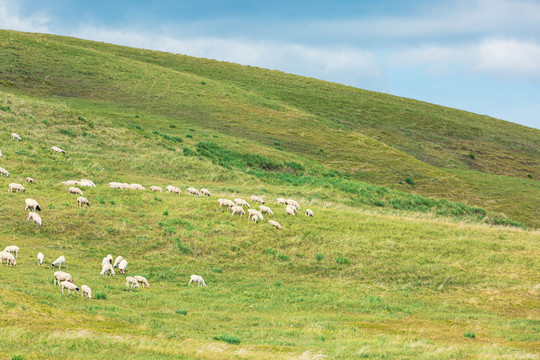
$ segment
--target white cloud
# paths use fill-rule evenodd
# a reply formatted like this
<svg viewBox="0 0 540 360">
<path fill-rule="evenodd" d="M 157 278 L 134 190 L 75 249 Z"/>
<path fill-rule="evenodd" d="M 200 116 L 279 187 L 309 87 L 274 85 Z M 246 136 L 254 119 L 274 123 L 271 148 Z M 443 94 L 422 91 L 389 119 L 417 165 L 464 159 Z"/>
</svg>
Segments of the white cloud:
<svg viewBox="0 0 540 360">
<path fill-rule="evenodd" d="M 26 17 L 20 15 L 20 9 L 15 1 L 5 0 L 0 0 L 0 28 L 14 30 L 32 32 L 49 32 L 48 24 L 50 20 L 49 16 L 44 12 L 39 12 Z"/>
</svg>

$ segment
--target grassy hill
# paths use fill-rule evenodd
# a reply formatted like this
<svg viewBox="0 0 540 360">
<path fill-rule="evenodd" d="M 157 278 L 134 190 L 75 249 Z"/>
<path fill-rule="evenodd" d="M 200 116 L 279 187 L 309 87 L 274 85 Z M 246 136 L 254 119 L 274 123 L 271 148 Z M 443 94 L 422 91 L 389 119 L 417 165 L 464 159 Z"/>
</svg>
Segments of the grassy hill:
<svg viewBox="0 0 540 360">
<path fill-rule="evenodd" d="M 405 358 L 495 358 L 538 359 L 539 258 L 538 201 L 539 131 L 522 126 L 438 106 L 256 68 L 49 35 L 0 31 L 0 166 L 10 170 L 10 176 L 0 178 L 0 189 L 15 181 L 26 186 L 26 194 L 4 192 L 0 206 L 0 247 L 16 244 L 21 248 L 17 267 L 1 267 L 0 276 L 0 358 L 21 355 L 24 359 L 75 358 L 298 359 Z M 248 197 L 253 194 L 264 195 L 284 229 L 278 232 L 263 221 L 256 225 L 217 207 L 217 198 Z M 64 295 L 52 283 L 52 268 L 36 266 L 35 255 L 41 250 L 49 263 L 62 254 L 77 285 L 87 284 L 93 289 L 94 300 Z M 128 258 L 128 275 L 142 274 L 151 282 L 151 289 L 127 290 L 123 276 L 99 277 L 101 259 L 108 253 Z M 91 178 L 98 187 L 83 189 L 92 206 L 80 209 L 61 184 L 62 180 Z M 108 189 L 110 181 L 182 187 L 182 195 Z M 274 199 L 291 196 L 315 212 L 315 218 L 288 217 Z M 39 228 L 26 221 L 24 198 L 34 198 L 42 205 L 43 226 Z M 211 198 L 198 198 L 185 194 L 188 186 L 211 189 Z M 186 287 L 190 274 L 201 274 L 209 285 L 203 288 Z M 66 156 L 49 152 L 53 144 L 67 150 Z M 12 131 L 22 136 L 21 143 L 10 139 Z M 35 185 L 24 182 L 27 175 L 36 179 Z"/>
</svg>

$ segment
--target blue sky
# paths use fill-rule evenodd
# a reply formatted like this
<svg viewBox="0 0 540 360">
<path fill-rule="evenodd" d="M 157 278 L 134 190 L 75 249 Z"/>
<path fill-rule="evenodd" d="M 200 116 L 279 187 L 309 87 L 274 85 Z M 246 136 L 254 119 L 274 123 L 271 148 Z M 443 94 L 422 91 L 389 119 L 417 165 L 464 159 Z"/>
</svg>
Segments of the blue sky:
<svg viewBox="0 0 540 360">
<path fill-rule="evenodd" d="M 228 61 L 284 71 L 484 114 L 540 129 L 540 1 L 523 0 L 415 1 L 322 1 L 318 0 L 258 1 L 199 0 L 195 1 L 144 1 L 0 0 L 0 28 L 50 33 Z"/>
</svg>

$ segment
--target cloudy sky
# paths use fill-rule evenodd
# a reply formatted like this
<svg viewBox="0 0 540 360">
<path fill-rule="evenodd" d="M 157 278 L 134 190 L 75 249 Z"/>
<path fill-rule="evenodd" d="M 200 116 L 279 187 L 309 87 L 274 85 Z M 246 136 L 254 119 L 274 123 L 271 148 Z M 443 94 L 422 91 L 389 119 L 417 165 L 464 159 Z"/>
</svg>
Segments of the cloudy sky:
<svg viewBox="0 0 540 360">
<path fill-rule="evenodd" d="M 417 0 L 404 1 L 396 0 L 327 0 L 247 1 L 241 0 L 143 1 L 131 0 L 85 1 L 59 0 L 0 0 L 0 28 L 34 32 L 44 32 L 221 60 L 279 70 L 466 110 L 540 129 L 540 0 L 469 0 L 465 1 Z"/>
</svg>

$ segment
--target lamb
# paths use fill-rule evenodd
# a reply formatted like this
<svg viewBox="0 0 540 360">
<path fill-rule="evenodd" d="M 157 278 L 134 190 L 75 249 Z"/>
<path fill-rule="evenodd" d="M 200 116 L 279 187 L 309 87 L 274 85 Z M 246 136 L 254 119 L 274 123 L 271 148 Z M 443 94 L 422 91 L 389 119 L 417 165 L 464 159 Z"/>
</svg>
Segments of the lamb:
<svg viewBox="0 0 540 360">
<path fill-rule="evenodd" d="M 162 188 L 158 186 L 151 186 L 150 189 L 151 191 L 158 192 L 162 192 Z"/>
<path fill-rule="evenodd" d="M 248 218 L 250 219 L 254 216 L 256 216 L 262 220 L 264 220 L 264 218 L 261 212 L 255 209 L 249 209 L 248 212 Z"/>
<path fill-rule="evenodd" d="M 200 193 L 202 194 L 200 195 L 207 196 L 211 196 L 210 191 L 208 189 L 204 188 L 202 189 L 201 189 Z"/>
<path fill-rule="evenodd" d="M 5 169 L 1 167 L 0 168 L 0 175 L 8 177 L 9 176 L 9 172 Z"/>
<path fill-rule="evenodd" d="M 264 205 L 260 205 L 259 208 L 259 209 L 261 213 L 265 213 L 273 215 L 273 211 L 270 208 L 270 207 Z"/>
<path fill-rule="evenodd" d="M 61 153 L 65 154 L 66 152 L 58 147 L 54 146 L 52 148 L 51 146 L 51 151 L 59 153 Z"/>
<path fill-rule="evenodd" d="M 77 198 L 77 202 L 78 206 L 83 206 L 85 205 L 90 206 L 89 202 L 87 198 L 81 196 Z"/>
<path fill-rule="evenodd" d="M 80 186 L 80 182 L 75 180 L 69 180 L 61 183 L 63 184 L 61 185 L 67 186 L 71 186 L 73 185 Z"/>
<path fill-rule="evenodd" d="M 130 185 L 131 189 L 138 190 L 147 190 L 142 185 L 135 183 Z"/>
<path fill-rule="evenodd" d="M 139 288 L 140 286 L 138 281 L 133 277 L 128 276 L 127 278 L 126 276 L 126 287 L 135 287 Z"/>
<path fill-rule="evenodd" d="M 88 179 L 82 179 L 80 180 L 81 186 L 93 187 L 97 187 L 96 186 L 94 182 Z"/>
<path fill-rule="evenodd" d="M 115 269 L 118 266 L 123 259 L 123 257 L 122 256 L 118 256 L 115 260 L 113 266 Z"/>
<path fill-rule="evenodd" d="M 265 204 L 265 202 L 262 198 L 258 196 L 252 195 L 250 198 L 252 201 L 262 203 L 260 204 Z"/>
<path fill-rule="evenodd" d="M 188 284 L 188 286 L 191 285 L 192 282 L 194 282 L 198 283 L 198 286 L 206 286 L 206 285 L 202 277 L 198 275 L 191 275 L 190 280 Z"/>
<path fill-rule="evenodd" d="M 143 288 L 146 286 L 148 288 L 150 287 L 148 282 L 146 278 L 141 276 L 134 276 L 134 278 L 139 282 L 137 283 L 142 284 Z"/>
<path fill-rule="evenodd" d="M 167 191 L 167 192 L 180 194 L 181 192 L 180 188 L 170 185 L 166 187 Z"/>
<path fill-rule="evenodd" d="M 14 133 L 12 133 L 11 136 L 12 136 L 12 140 L 15 139 L 19 141 L 21 141 L 22 140 L 20 136 L 18 134 Z"/>
<path fill-rule="evenodd" d="M 56 271 L 58 272 L 54 272 L 54 278 L 55 278 L 54 282 L 55 286 L 56 284 L 60 285 L 64 281 L 73 283 L 74 282 L 72 276 L 68 273 L 61 271 Z"/>
<path fill-rule="evenodd" d="M 228 199 L 218 199 L 218 203 L 220 204 L 220 207 L 227 206 L 225 207 L 231 208 L 235 206 L 234 202 Z"/>
<path fill-rule="evenodd" d="M 102 265 L 102 271 L 101 269 L 100 275 L 105 275 L 105 273 L 110 273 L 108 274 L 114 277 L 115 276 L 115 272 L 113 266 L 108 262 L 103 262 Z"/>
<path fill-rule="evenodd" d="M 25 192 L 25 188 L 20 184 L 16 183 L 10 183 L 8 192 L 12 193 L 13 191 L 20 192 L 18 191 Z"/>
<path fill-rule="evenodd" d="M 250 205 L 244 200 L 239 198 L 235 198 L 237 199 L 234 199 L 234 201 L 236 204 L 236 205 L 240 206 L 244 206 L 248 208 L 250 208 Z"/>
<path fill-rule="evenodd" d="M 287 202 L 287 200 L 283 198 L 278 198 L 277 201 L 278 204 L 286 204 Z"/>
<path fill-rule="evenodd" d="M 232 210 L 232 214 L 233 216 L 238 214 L 243 215 L 245 215 L 245 211 L 244 211 L 243 207 L 239 206 L 234 206 L 230 209 Z"/>
<path fill-rule="evenodd" d="M 110 188 L 115 189 L 122 189 L 122 183 L 114 182 L 110 182 L 109 185 Z"/>
<path fill-rule="evenodd" d="M 64 256 L 59 256 L 55 261 L 51 263 L 51 267 L 55 267 L 57 264 L 61 270 L 63 264 L 65 264 L 65 260 L 66 261 Z"/>
<path fill-rule="evenodd" d="M 277 221 L 273 220 L 269 220 L 268 222 L 270 225 L 275 227 L 276 229 L 281 230 L 282 228 L 282 227 Z"/>
<path fill-rule="evenodd" d="M 287 199 L 286 202 L 287 205 L 289 205 L 293 206 L 298 209 L 302 209 L 301 208 L 299 205 L 295 200 L 291 199 Z"/>
<path fill-rule="evenodd" d="M 27 176 L 26 181 L 30 183 L 34 183 L 34 179 L 30 177 L 28 177 Z"/>
<path fill-rule="evenodd" d="M 88 297 L 88 299 L 90 299 L 92 298 L 91 293 L 91 288 L 86 285 L 82 285 L 80 288 L 82 295 L 83 298 L 86 293 Z"/>
<path fill-rule="evenodd" d="M 253 215 L 251 218 L 251 220 L 255 223 L 257 223 L 258 220 L 258 216 L 257 215 Z"/>
<path fill-rule="evenodd" d="M 307 216 L 313 217 L 314 215 L 313 211 L 310 209 L 306 209 L 305 214 Z"/>
<path fill-rule="evenodd" d="M 41 216 L 37 213 L 33 212 L 29 212 L 29 214 L 27 220 L 27 221 L 32 220 L 32 222 L 33 222 L 39 226 L 42 226 L 42 221 Z"/>
<path fill-rule="evenodd" d="M 37 255 L 38 264 L 41 265 L 43 264 L 44 256 L 44 254 L 40 252 Z"/>
<path fill-rule="evenodd" d="M 81 196 L 83 196 L 83 192 L 78 188 L 74 187 L 69 187 L 68 189 L 68 193 L 71 194 L 77 194 Z"/>
<path fill-rule="evenodd" d="M 187 190 L 188 194 L 197 195 L 197 197 L 200 197 L 200 194 L 198 190 L 192 187 L 189 187 Z"/>
<path fill-rule="evenodd" d="M 62 294 L 64 294 L 64 289 L 66 289 L 68 290 L 68 294 L 72 292 L 73 291 L 80 291 L 79 287 L 72 283 L 67 281 L 63 281 L 60 285 L 62 290 Z"/>
<path fill-rule="evenodd" d="M 0 265 L 4 264 L 3 263 L 3 260 L 6 260 L 6 264 L 9 265 L 16 266 L 17 264 L 17 263 L 14 256 L 12 254 L 5 251 L 1 251 L 0 254 Z"/>
<path fill-rule="evenodd" d="M 28 198 L 26 199 L 25 200 L 25 210 L 34 210 L 41 211 L 41 207 L 39 205 L 36 200 Z"/>
<path fill-rule="evenodd" d="M 19 249 L 19 247 L 15 245 L 10 245 L 12 246 L 8 246 L 3 250 L 6 252 L 10 253 L 15 254 L 16 259 L 17 258 Z"/>
<path fill-rule="evenodd" d="M 295 216 L 297 211 L 296 212 L 296 208 L 290 205 L 287 205 L 286 210 L 285 208 L 286 213 L 292 216 Z"/>
<path fill-rule="evenodd" d="M 127 260 L 123 259 L 118 265 L 118 268 L 121 274 L 125 274 L 125 271 L 128 264 Z"/>
</svg>

